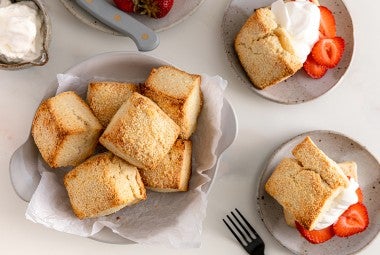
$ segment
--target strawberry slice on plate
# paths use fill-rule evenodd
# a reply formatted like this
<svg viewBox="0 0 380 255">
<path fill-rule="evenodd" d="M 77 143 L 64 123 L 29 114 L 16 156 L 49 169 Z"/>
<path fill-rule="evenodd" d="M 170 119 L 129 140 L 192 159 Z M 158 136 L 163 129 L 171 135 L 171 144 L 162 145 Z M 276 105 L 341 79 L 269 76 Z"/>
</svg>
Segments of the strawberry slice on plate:
<svg viewBox="0 0 380 255">
<path fill-rule="evenodd" d="M 333 229 L 332 226 L 319 230 L 308 230 L 306 229 L 300 224 L 296 221 L 296 227 L 297 229 L 303 237 L 311 243 L 316 244 L 322 243 L 325 242 L 333 237 L 335 234 Z"/>
<path fill-rule="evenodd" d="M 304 62 L 303 67 L 307 74 L 311 77 L 315 79 L 318 79 L 324 76 L 328 69 L 327 67 L 319 64 L 314 60 L 311 54 L 310 53 L 306 61 Z"/>
<path fill-rule="evenodd" d="M 359 233 L 363 231 L 367 228 L 369 223 L 369 219 L 367 209 L 364 204 L 359 202 L 350 206 L 339 218 L 337 222 L 333 225 L 333 229 L 336 235 L 342 237 L 347 237 Z"/>
<path fill-rule="evenodd" d="M 323 38 L 332 38 L 336 36 L 336 26 L 335 19 L 333 14 L 327 7 L 323 6 L 318 6 L 320 11 L 321 16 L 320 23 L 319 32 L 320 30 L 320 37 Z"/>
<path fill-rule="evenodd" d="M 358 197 L 358 202 L 364 203 L 363 202 L 364 199 L 362 191 L 360 188 L 357 188 L 356 193 Z"/>
<path fill-rule="evenodd" d="M 323 38 L 318 41 L 313 47 L 311 54 L 312 54 L 313 58 L 318 64 L 331 68 L 335 67 L 338 64 L 342 57 L 344 51 L 345 45 L 344 39 L 340 37 L 336 37 L 332 38 Z"/>
</svg>

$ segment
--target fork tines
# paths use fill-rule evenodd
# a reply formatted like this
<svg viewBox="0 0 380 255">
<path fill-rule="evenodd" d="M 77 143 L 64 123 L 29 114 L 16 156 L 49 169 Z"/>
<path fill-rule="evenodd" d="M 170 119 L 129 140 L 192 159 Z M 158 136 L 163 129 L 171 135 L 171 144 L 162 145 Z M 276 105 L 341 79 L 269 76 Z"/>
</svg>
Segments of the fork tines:
<svg viewBox="0 0 380 255">
<path fill-rule="evenodd" d="M 232 217 L 228 216 L 227 214 L 227 218 L 231 224 L 229 224 L 224 218 L 223 221 L 231 232 L 243 247 L 249 252 L 251 252 L 247 250 L 248 247 L 252 249 L 253 250 L 259 246 L 264 246 L 262 239 L 260 237 L 254 229 L 246 219 L 240 212 L 236 207 L 235 210 L 239 216 L 239 217 L 232 211 L 231 213 Z"/>
</svg>

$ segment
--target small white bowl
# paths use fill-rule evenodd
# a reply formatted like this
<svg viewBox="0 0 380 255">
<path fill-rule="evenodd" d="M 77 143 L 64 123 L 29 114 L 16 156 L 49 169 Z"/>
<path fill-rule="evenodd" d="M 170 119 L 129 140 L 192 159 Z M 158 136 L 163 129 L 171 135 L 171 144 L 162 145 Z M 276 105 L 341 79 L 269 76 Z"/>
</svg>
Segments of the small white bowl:
<svg viewBox="0 0 380 255">
<path fill-rule="evenodd" d="M 15 70 L 28 68 L 34 66 L 41 66 L 45 65 L 48 61 L 49 57 L 48 56 L 48 50 L 51 39 L 51 26 L 50 19 L 47 12 L 47 9 L 44 4 L 42 0 L 29 0 L 27 1 L 32 1 L 38 6 L 40 14 L 42 18 L 42 26 L 41 26 L 43 41 L 42 49 L 40 57 L 34 60 L 29 62 L 11 63 L 7 63 L 0 61 L 0 69 L 7 70 Z M 17 0 L 14 2 L 18 2 L 21 0 Z"/>
</svg>

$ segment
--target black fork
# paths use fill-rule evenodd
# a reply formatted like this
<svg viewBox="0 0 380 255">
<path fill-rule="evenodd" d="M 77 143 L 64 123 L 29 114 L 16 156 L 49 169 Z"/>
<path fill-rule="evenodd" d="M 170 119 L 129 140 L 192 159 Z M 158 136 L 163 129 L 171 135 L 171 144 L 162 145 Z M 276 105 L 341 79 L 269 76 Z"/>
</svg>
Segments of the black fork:
<svg viewBox="0 0 380 255">
<path fill-rule="evenodd" d="M 261 238 L 250 224 L 240 212 L 239 210 L 235 208 L 236 212 L 240 215 L 240 220 L 233 211 L 231 212 L 232 218 L 228 214 L 227 217 L 230 223 L 232 223 L 233 227 L 230 226 L 224 218 L 223 221 L 234 236 L 248 253 L 252 255 L 264 255 L 264 251 L 265 245 Z M 243 225 L 242 221 L 245 223 Z"/>
</svg>

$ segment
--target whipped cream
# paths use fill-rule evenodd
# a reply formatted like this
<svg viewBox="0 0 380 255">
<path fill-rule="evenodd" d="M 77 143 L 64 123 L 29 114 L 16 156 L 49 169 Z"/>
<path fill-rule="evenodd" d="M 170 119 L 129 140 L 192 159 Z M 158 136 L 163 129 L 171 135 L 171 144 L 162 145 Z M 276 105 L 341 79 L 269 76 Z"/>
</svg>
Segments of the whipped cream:
<svg viewBox="0 0 380 255">
<path fill-rule="evenodd" d="M 38 12 L 38 7 L 33 1 L 23 1 L 15 3 L 12 3 L 8 0 L 0 0 L 0 57 L 7 62 L 29 62 L 35 60 L 42 55 L 42 40 L 41 31 L 42 19 Z"/>
<path fill-rule="evenodd" d="M 331 203 L 329 208 L 322 214 L 318 220 L 314 229 L 319 230 L 327 227 L 335 223 L 338 219 L 349 206 L 358 202 L 358 197 L 356 191 L 359 186 L 357 182 L 352 178 L 350 177 L 349 186 L 342 191 Z"/>
<path fill-rule="evenodd" d="M 304 63 L 314 44 L 318 41 L 319 37 L 320 13 L 319 8 L 314 4 L 306 0 L 300 0 L 285 2 L 282 0 L 278 0 L 271 4 L 271 10 L 274 14 L 276 18 L 276 22 L 283 28 L 286 29 L 291 37 L 291 42 L 296 56 Z"/>
</svg>

